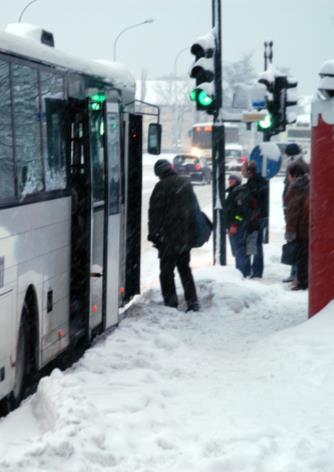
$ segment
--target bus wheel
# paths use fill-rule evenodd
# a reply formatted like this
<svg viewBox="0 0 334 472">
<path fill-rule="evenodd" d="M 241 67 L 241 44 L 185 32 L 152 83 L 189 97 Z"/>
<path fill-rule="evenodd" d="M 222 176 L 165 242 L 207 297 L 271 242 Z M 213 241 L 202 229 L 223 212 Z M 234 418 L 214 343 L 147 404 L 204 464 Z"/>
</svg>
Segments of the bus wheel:
<svg viewBox="0 0 334 472">
<path fill-rule="evenodd" d="M 13 390 L 11 394 L 11 405 L 13 409 L 19 406 L 24 397 L 26 385 L 27 373 L 28 345 L 28 335 L 27 337 L 28 330 L 27 321 L 26 310 L 24 310 L 22 316 L 19 331 L 17 343 L 16 358 L 15 381 Z"/>
</svg>

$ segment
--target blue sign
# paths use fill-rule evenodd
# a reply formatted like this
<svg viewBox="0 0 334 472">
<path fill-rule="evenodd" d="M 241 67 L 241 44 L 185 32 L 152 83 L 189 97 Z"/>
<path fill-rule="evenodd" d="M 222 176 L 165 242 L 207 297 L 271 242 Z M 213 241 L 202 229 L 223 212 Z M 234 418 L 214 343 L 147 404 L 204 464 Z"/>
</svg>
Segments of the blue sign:
<svg viewBox="0 0 334 472">
<path fill-rule="evenodd" d="M 279 171 L 281 167 L 282 161 L 282 157 L 281 152 L 277 144 L 269 142 L 265 142 L 261 144 L 254 147 L 250 155 L 250 161 L 255 161 L 257 165 L 257 169 L 262 176 L 269 179 L 275 176 Z"/>
<path fill-rule="evenodd" d="M 266 108 L 266 104 L 267 105 L 265 100 L 257 100 L 252 102 L 252 106 L 256 109 L 261 109 L 259 110 Z"/>
</svg>

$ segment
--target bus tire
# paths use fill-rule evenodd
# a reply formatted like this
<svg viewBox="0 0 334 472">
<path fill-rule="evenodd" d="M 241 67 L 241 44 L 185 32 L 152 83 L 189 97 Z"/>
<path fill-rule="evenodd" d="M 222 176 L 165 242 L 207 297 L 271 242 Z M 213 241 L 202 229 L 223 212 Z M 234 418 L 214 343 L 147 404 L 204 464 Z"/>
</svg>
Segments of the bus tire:
<svg viewBox="0 0 334 472">
<path fill-rule="evenodd" d="M 27 385 L 28 361 L 28 320 L 27 311 L 24 307 L 21 319 L 17 342 L 16 356 L 15 379 L 14 386 L 10 396 L 10 409 L 14 409 L 18 407 L 24 398 Z"/>
</svg>

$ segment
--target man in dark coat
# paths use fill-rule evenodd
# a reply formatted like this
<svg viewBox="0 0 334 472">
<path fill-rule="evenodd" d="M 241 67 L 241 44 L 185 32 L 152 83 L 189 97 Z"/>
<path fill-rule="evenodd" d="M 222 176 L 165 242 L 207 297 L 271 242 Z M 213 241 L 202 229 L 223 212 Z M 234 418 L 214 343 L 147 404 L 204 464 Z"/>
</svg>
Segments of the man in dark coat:
<svg viewBox="0 0 334 472">
<path fill-rule="evenodd" d="M 286 232 L 285 237 L 288 242 L 295 240 L 298 244 L 298 249 L 296 265 L 296 280 L 292 288 L 293 290 L 306 289 L 308 286 L 308 244 L 309 240 L 308 236 L 309 230 L 309 177 L 304 168 L 301 164 L 296 162 L 292 164 L 288 167 L 288 176 L 290 184 L 285 198 L 286 208 Z"/>
<path fill-rule="evenodd" d="M 256 253 L 253 258 L 251 265 L 251 278 L 262 278 L 264 269 L 263 252 L 263 232 L 267 229 L 269 212 L 269 192 L 268 181 L 258 173 L 257 167 L 255 161 L 251 161 L 243 163 L 242 172 L 243 176 L 247 178 L 246 186 L 250 193 L 252 198 L 251 207 L 251 217 L 248 229 L 249 233 L 257 232 L 256 241 Z"/>
<path fill-rule="evenodd" d="M 296 143 L 289 143 L 286 148 L 284 153 L 287 166 L 286 167 L 286 175 L 284 181 L 284 187 L 282 197 L 283 202 L 283 206 L 284 216 L 286 213 L 286 197 L 288 189 L 290 184 L 288 176 L 288 168 L 291 164 L 296 163 L 300 164 L 303 168 L 305 174 L 309 175 L 310 171 L 310 167 L 303 158 L 303 152 L 300 146 Z M 295 264 L 291 268 L 290 275 L 282 280 L 285 282 L 293 282 L 296 277 L 296 269 L 297 271 Z"/>
<path fill-rule="evenodd" d="M 307 163 L 303 158 L 303 151 L 297 143 L 291 143 L 287 145 L 284 153 L 287 165 L 287 169 L 285 178 L 284 183 L 284 188 L 282 197 L 283 199 L 283 206 L 285 209 L 285 198 L 289 185 L 288 172 L 288 168 L 291 164 L 296 163 L 300 164 L 303 167 L 305 175 L 310 173 L 310 167 Z"/>
<path fill-rule="evenodd" d="M 198 203 L 189 180 L 176 174 L 168 160 L 161 159 L 156 162 L 154 168 L 155 174 L 159 177 L 159 181 L 155 186 L 150 198 L 148 223 L 149 229 L 148 240 L 152 242 L 159 251 L 160 265 L 160 281 L 163 298 L 166 306 L 177 307 L 178 303 L 174 278 L 174 271 L 176 266 L 184 289 L 187 311 L 198 311 L 199 308 L 195 286 L 191 270 L 189 266 L 190 260 L 190 251 L 192 246 L 194 233 L 195 213 Z"/>
<path fill-rule="evenodd" d="M 225 201 L 224 212 L 225 225 L 228 233 L 231 246 L 232 253 L 235 258 L 236 268 L 239 269 L 243 276 L 246 277 L 250 275 L 250 257 L 247 253 L 246 246 L 248 231 L 248 226 L 250 218 L 250 195 L 248 190 L 245 185 L 241 185 L 241 178 L 237 175 L 231 174 L 228 178 L 229 187 L 226 189 L 227 197 Z"/>
</svg>

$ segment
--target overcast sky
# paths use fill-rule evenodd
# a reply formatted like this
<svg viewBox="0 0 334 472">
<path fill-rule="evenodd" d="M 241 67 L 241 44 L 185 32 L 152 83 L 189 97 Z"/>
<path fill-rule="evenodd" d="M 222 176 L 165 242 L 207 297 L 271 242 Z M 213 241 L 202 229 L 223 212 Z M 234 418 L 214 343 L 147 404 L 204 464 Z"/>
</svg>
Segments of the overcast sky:
<svg viewBox="0 0 334 472">
<path fill-rule="evenodd" d="M 120 38 L 117 45 L 117 57 L 119 61 L 126 63 L 138 79 L 143 69 L 147 70 L 149 79 L 173 73 L 175 56 L 181 49 L 190 45 L 197 37 L 206 33 L 211 27 L 211 0 L 39 0 L 26 10 L 23 21 L 41 25 L 54 33 L 57 48 L 85 57 L 112 59 L 113 53 L 113 44 L 116 36 L 123 28 L 150 18 L 154 18 L 154 23 L 141 26 L 126 32 Z M 326 59 L 334 59 L 334 0 L 222 0 L 223 38 L 223 56 L 225 61 L 237 61 L 246 53 L 252 53 L 256 72 L 263 70 L 263 42 L 267 39 L 274 40 L 274 65 L 290 68 L 291 72 L 299 81 L 301 94 L 313 94 L 317 88 L 319 68 Z M 7 23 L 17 21 L 20 13 L 28 1 L 24 0 L 0 0 L 1 8 L 0 28 L 4 28 Z M 178 72 L 186 75 L 192 59 L 190 53 L 185 52 L 180 55 L 178 63 Z"/>
</svg>

